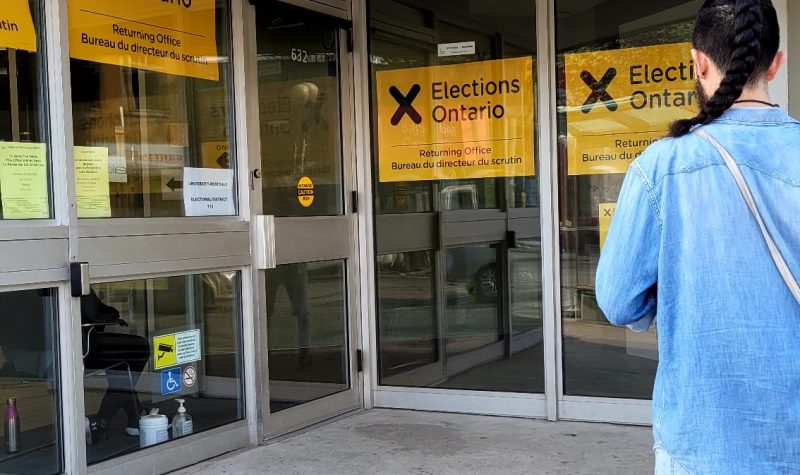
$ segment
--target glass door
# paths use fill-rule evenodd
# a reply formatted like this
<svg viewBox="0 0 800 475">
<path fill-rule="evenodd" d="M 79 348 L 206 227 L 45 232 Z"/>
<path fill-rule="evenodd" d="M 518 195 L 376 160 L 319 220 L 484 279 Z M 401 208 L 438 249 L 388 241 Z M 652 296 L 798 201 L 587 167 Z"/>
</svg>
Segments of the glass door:
<svg viewBox="0 0 800 475">
<path fill-rule="evenodd" d="M 355 282 L 356 222 L 351 190 L 355 189 L 352 164 L 352 84 L 345 30 L 340 20 L 278 2 L 262 2 L 256 6 L 257 42 L 257 67 L 261 148 L 260 174 L 260 214 L 268 216 L 270 254 L 275 259 L 262 274 L 266 319 L 269 401 L 265 406 L 267 435 L 276 435 L 357 407 L 360 403 L 353 353 L 355 338 Z"/>
</svg>

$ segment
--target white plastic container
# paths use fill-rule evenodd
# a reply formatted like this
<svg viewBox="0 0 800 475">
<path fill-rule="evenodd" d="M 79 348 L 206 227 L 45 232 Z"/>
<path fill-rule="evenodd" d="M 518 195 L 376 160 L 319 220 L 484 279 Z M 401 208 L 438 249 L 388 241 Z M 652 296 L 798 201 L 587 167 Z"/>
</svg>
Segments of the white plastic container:
<svg viewBox="0 0 800 475">
<path fill-rule="evenodd" d="M 169 437 L 168 428 L 168 418 L 164 415 L 146 415 L 139 418 L 140 447 L 142 448 L 158 444 L 167 441 Z"/>
</svg>

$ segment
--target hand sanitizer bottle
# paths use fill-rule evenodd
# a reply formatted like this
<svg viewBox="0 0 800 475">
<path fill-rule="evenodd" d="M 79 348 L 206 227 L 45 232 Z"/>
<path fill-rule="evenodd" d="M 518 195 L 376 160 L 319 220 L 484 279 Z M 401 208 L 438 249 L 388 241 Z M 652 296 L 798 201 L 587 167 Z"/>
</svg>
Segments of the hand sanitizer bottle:
<svg viewBox="0 0 800 475">
<path fill-rule="evenodd" d="M 193 423 L 192 418 L 186 411 L 184 406 L 185 400 L 183 399 L 174 399 L 180 405 L 177 412 L 172 421 L 172 425 L 173 439 L 175 439 L 192 434 L 193 432 Z"/>
<path fill-rule="evenodd" d="M 21 435 L 21 431 L 19 415 L 16 405 L 16 398 L 8 398 L 4 421 L 5 451 L 9 454 L 13 454 L 20 451 Z"/>
</svg>

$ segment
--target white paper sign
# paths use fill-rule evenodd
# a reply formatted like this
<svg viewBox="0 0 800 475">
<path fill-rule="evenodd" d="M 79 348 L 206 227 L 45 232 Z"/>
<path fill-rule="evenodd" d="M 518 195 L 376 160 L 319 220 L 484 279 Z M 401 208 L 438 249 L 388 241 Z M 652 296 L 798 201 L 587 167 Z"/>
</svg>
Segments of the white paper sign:
<svg viewBox="0 0 800 475">
<path fill-rule="evenodd" d="M 127 174 L 127 161 L 125 156 L 108 156 L 109 174 L 109 182 L 114 183 L 127 183 L 128 179 Z"/>
<path fill-rule="evenodd" d="M 184 205 L 187 216 L 231 216 L 236 214 L 234 199 L 234 175 L 233 170 L 223 169 L 197 168 L 186 167 L 183 174 L 184 198 Z"/>
<path fill-rule="evenodd" d="M 202 359 L 200 340 L 200 330 L 192 330 L 175 334 L 175 339 L 176 361 L 178 365 L 194 362 L 198 361 Z"/>
<path fill-rule="evenodd" d="M 440 44 L 438 46 L 438 56 L 441 57 L 460 56 L 465 55 L 474 55 L 476 52 L 476 41 L 470 41 L 468 42 L 464 42 Z"/>
</svg>

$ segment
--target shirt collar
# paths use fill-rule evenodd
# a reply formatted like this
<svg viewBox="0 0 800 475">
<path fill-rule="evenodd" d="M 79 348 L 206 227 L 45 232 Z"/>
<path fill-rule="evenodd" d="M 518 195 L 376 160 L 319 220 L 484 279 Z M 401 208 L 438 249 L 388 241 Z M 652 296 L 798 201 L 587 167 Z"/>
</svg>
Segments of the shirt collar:
<svg viewBox="0 0 800 475">
<path fill-rule="evenodd" d="M 798 122 L 791 118 L 786 112 L 779 108 L 757 107 L 736 107 L 726 111 L 718 120 L 725 121 L 747 123 L 775 123 L 773 124 Z"/>
</svg>

